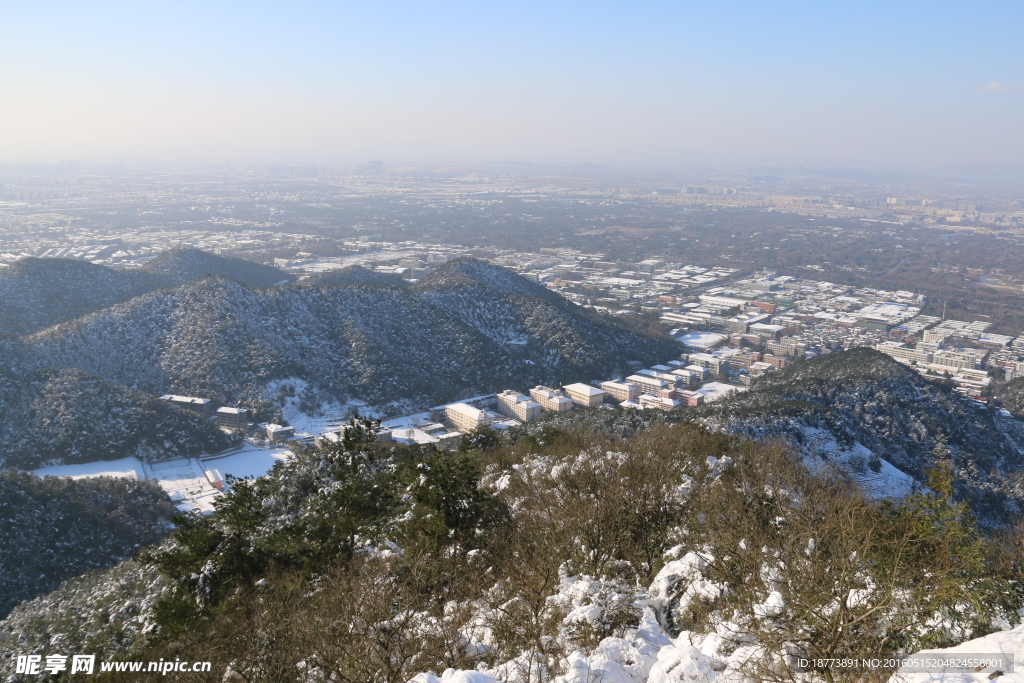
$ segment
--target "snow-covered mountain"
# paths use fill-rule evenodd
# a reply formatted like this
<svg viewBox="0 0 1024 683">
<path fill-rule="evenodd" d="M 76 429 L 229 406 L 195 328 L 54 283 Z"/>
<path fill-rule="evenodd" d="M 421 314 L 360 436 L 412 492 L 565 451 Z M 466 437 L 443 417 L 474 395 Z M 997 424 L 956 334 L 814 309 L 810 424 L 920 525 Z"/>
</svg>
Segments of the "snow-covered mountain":
<svg viewBox="0 0 1024 683">
<path fill-rule="evenodd" d="M 175 286 L 211 275 L 215 275 L 239 282 L 250 287 L 260 288 L 289 283 L 295 280 L 294 276 L 271 266 L 256 263 L 238 258 L 213 254 L 198 249 L 185 247 L 168 251 L 147 262 L 138 272 L 141 277 L 161 287 Z"/>
<path fill-rule="evenodd" d="M 0 269 L 0 334 L 24 335 L 131 298 L 152 289 L 146 283 L 130 274 L 83 261 L 64 259 L 22 258 L 6 269 Z"/>
<path fill-rule="evenodd" d="M 39 414 L 54 413 L 53 394 L 34 389 L 32 374 L 46 368 L 76 369 L 112 384 L 150 395 L 173 393 L 200 396 L 250 408 L 257 417 L 277 418 L 280 407 L 266 391 L 276 380 L 299 379 L 310 387 L 299 400 L 312 408 L 326 401 L 354 401 L 377 406 L 399 403 L 427 407 L 471 395 L 512 387 L 524 390 L 536 384 L 604 378 L 625 369 L 629 360 L 652 364 L 672 357 L 678 349 L 670 338 L 637 331 L 614 319 L 596 315 L 507 270 L 470 259 L 452 261 L 412 288 L 329 282 L 256 289 L 216 276 L 148 293 L 0 347 L 12 375 L 4 404 L 10 416 L 29 423 L 24 432 L 37 440 L 40 428 L 13 407 L 36 403 Z M 70 428 L 89 418 L 57 412 Z M 121 450 L 108 457 L 127 455 Z"/>
<path fill-rule="evenodd" d="M 165 493 L 154 484 L 127 479 L 96 479 L 42 478 L 8 469 L 0 469 L 0 517 L 3 521 L 3 531 L 0 535 L 0 619 L 17 603 L 55 589 L 66 579 L 93 570 L 106 568 L 137 551 L 139 547 L 161 539 L 168 533 L 170 517 L 175 511 Z"/>
<path fill-rule="evenodd" d="M 996 425 L 993 411 L 969 404 L 943 384 L 925 379 L 910 368 L 870 348 L 858 348 L 843 352 L 828 354 L 765 376 L 751 390 L 698 410 L 705 422 L 718 428 L 756 438 L 785 437 L 821 460 L 829 459 L 829 449 L 815 448 L 815 435 L 823 431 L 829 433 L 838 447 L 831 450 L 842 458 L 842 451 L 861 450 L 863 462 L 853 464 L 868 479 L 889 464 L 923 483 L 928 469 L 940 461 L 951 461 L 957 471 L 959 494 L 972 501 L 973 509 L 989 523 L 999 525 L 1007 516 L 1021 513 L 1024 494 L 1019 483 L 1024 457 Z"/>
<path fill-rule="evenodd" d="M 121 271 L 79 260 L 43 258 L 22 258 L 8 268 L 0 270 L 0 334 L 25 335 L 94 312 L 156 289 L 175 286 L 211 275 L 217 275 L 254 287 L 265 287 L 293 281 L 294 277 L 275 268 L 235 258 L 211 254 L 189 247 L 165 252 L 136 271 Z"/>
<path fill-rule="evenodd" d="M 314 274 L 302 280 L 302 285 L 320 285 L 324 286 L 335 285 L 356 285 L 389 286 L 404 288 L 409 286 L 409 282 L 396 275 L 376 272 L 357 265 L 353 265 L 337 270 L 332 270 Z"/>
</svg>

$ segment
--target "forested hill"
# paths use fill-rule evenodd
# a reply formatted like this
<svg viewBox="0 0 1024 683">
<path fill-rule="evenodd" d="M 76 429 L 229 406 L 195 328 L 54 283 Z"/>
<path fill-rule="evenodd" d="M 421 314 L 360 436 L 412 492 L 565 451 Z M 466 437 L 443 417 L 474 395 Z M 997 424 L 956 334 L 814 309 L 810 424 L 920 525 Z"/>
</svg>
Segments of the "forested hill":
<svg viewBox="0 0 1024 683">
<path fill-rule="evenodd" d="M 218 275 L 254 287 L 264 287 L 294 281 L 293 276 L 275 268 L 235 258 L 206 253 L 191 247 L 164 252 L 137 271 L 123 271 L 72 259 L 22 258 L 6 269 L 0 269 L 0 334 L 26 335 L 107 307 L 157 289 L 176 286 L 211 275 Z"/>
<path fill-rule="evenodd" d="M 216 275 L 239 282 L 248 286 L 259 288 L 294 282 L 295 276 L 271 266 L 256 263 L 238 258 L 212 254 L 193 248 L 182 248 L 165 252 L 145 264 L 138 272 L 141 278 L 147 276 L 153 284 L 162 287 L 179 285 L 211 275 Z"/>
<path fill-rule="evenodd" d="M 1024 417 L 1024 377 L 1018 377 L 1003 385 L 999 389 L 997 394 L 1004 408 L 1019 417 Z"/>
<path fill-rule="evenodd" d="M 0 269 L 0 334 L 24 335 L 134 297 L 152 289 L 145 282 L 126 273 L 83 261 L 59 259 L 22 258 L 6 269 Z"/>
<path fill-rule="evenodd" d="M 267 382 L 293 377 L 305 380 L 336 400 L 356 399 L 375 404 L 409 398 L 424 406 L 510 385 L 526 389 L 534 383 L 606 377 L 634 360 L 649 364 L 675 356 L 678 349 L 669 337 L 637 332 L 610 318 L 598 316 L 505 269 L 471 260 L 451 262 L 411 289 L 351 284 L 307 284 L 258 290 L 219 278 L 209 278 L 176 288 L 157 291 L 27 338 L 39 362 L 45 366 L 82 368 L 101 377 L 153 394 L 171 391 L 257 405 Z"/>
<path fill-rule="evenodd" d="M 990 538 L 980 531 L 963 503 L 953 499 L 948 469 L 934 473 L 929 489 L 880 505 L 840 473 L 810 472 L 792 449 L 711 432 L 693 423 L 653 426 L 627 439 L 609 437 L 575 420 L 640 412 L 574 410 L 556 417 L 568 424 L 476 443 L 486 450 L 438 451 L 373 443 L 373 425 L 359 424 L 345 444 L 325 444 L 280 463 L 265 477 L 232 485 L 212 515 L 180 517 L 171 540 L 111 569 L 70 581 L 53 593 L 20 605 L 0 625 L 0 668 L 25 652 L 45 652 L 55 638 L 66 652 L 90 652 L 107 661 L 209 661 L 212 671 L 196 680 L 259 682 L 331 680 L 382 683 L 509 683 L 516 681 L 667 683 L 808 680 L 797 659 L 829 659 L 867 651 L 882 662 L 927 648 L 944 647 L 996 632 L 999 643 L 960 646 L 961 652 L 1019 652 L 1023 630 L 1005 631 L 1024 605 L 1024 540 L 1021 529 Z M 896 666 L 860 671 L 843 680 L 888 680 Z M 112 674 L 108 680 L 137 682 L 137 674 Z"/>
<path fill-rule="evenodd" d="M 151 395 L 182 393 L 250 407 L 258 417 L 274 417 L 277 407 L 266 393 L 271 382 L 295 377 L 309 383 L 311 405 L 330 400 L 426 407 L 480 393 L 513 387 L 523 391 L 536 384 L 604 378 L 627 369 L 629 360 L 651 365 L 676 356 L 677 344 L 667 336 L 634 330 L 618 320 L 594 314 L 505 269 L 468 259 L 450 262 L 412 288 L 356 284 L 301 284 L 257 290 L 224 278 L 209 278 L 151 292 L 0 348 L 15 375 L 8 404 L 25 405 L 31 374 L 43 368 L 79 369 L 108 382 Z"/>
<path fill-rule="evenodd" d="M 17 603 L 55 589 L 65 580 L 91 570 L 109 567 L 147 545 L 164 537 L 170 529 L 170 518 L 175 510 L 163 491 L 152 482 L 107 478 L 76 480 L 50 477 L 42 478 L 6 469 L 0 469 L 0 511 L 4 532 L 0 536 L 0 619 Z"/>
<path fill-rule="evenodd" d="M 386 286 L 404 288 L 410 283 L 397 275 L 380 273 L 364 268 L 358 265 L 353 265 L 340 269 L 314 274 L 302 280 L 302 284 L 307 286 L 316 285 L 353 285 Z"/>
<path fill-rule="evenodd" d="M 696 414 L 726 430 L 758 437 L 783 435 L 800 441 L 805 427 L 819 427 L 832 433 L 840 444 L 859 443 L 904 472 L 924 482 L 926 470 L 944 459 L 954 464 L 962 494 L 971 498 L 978 513 L 998 515 L 1008 502 L 1012 512 L 1023 497 L 1018 483 L 1024 459 L 998 429 L 990 410 L 976 408 L 958 397 L 949 386 L 922 378 L 917 372 L 872 349 L 860 348 L 824 355 L 765 376 L 749 391 L 700 409 Z"/>
</svg>

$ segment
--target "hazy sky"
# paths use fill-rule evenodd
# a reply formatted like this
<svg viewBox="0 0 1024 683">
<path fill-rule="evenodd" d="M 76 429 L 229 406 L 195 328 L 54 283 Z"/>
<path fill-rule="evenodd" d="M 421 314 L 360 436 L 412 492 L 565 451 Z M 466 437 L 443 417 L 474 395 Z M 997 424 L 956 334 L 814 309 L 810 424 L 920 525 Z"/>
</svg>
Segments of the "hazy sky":
<svg viewBox="0 0 1024 683">
<path fill-rule="evenodd" d="M 1024 2 L 783 1 L 612 2 L 276 2 L 56 2 L 0 0 L 0 160 L 175 158 L 341 163 L 380 158 L 392 163 L 500 161 L 623 164 L 719 165 L 791 164 L 911 167 L 1024 160 Z"/>
</svg>

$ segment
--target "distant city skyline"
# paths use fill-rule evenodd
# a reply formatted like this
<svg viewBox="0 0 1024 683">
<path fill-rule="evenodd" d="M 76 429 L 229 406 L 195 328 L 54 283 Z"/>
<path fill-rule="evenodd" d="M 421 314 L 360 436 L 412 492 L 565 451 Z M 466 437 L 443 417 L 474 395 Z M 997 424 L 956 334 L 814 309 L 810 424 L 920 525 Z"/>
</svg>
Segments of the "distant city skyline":
<svg viewBox="0 0 1024 683">
<path fill-rule="evenodd" d="M 328 164 L 384 159 L 388 164 L 523 161 L 557 164 L 763 166 L 838 166 L 871 170 L 927 171 L 1024 177 L 1024 43 L 1017 34 L 1024 17 L 1024 4 L 1009 2 L 933 3 L 863 2 L 843 7 L 817 3 L 526 3 L 425 5 L 408 3 L 181 3 L 104 3 L 100 6 L 65 3 L 8 4 L 0 13 L 0 161 L 54 163 L 62 159 L 105 161 L 161 158 Z"/>
</svg>

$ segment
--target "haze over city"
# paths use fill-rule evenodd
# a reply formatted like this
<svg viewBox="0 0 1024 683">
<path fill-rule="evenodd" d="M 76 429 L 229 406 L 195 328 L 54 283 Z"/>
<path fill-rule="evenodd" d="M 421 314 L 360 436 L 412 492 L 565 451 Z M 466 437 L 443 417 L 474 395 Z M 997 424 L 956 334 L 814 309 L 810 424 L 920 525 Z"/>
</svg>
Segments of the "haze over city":
<svg viewBox="0 0 1024 683">
<path fill-rule="evenodd" d="M 1024 7 L 1016 2 L 941 3 L 683 2 L 437 3 L 46 3 L 7 3 L 0 26 L 0 161 L 24 162 L 153 160 L 214 161 L 330 164 L 384 158 L 394 163 L 519 162 L 629 166 L 811 166 L 934 174 L 987 180 L 1020 179 L 1024 139 L 1024 42 L 1018 38 Z"/>
</svg>

